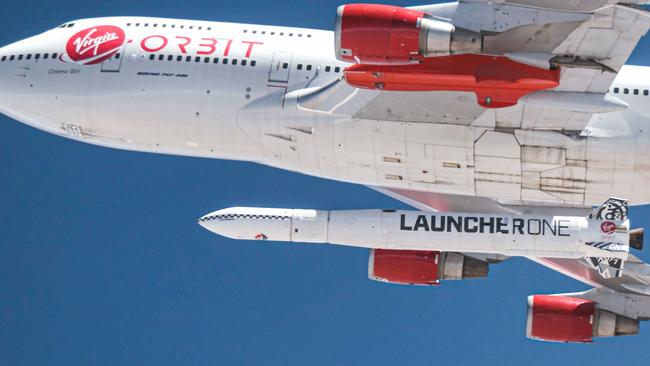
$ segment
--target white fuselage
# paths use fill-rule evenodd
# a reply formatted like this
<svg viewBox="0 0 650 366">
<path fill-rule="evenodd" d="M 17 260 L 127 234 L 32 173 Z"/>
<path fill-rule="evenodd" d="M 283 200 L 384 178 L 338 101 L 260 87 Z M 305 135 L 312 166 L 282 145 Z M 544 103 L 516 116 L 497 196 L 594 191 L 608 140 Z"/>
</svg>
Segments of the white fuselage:
<svg viewBox="0 0 650 366">
<path fill-rule="evenodd" d="M 612 94 L 630 106 L 623 111 L 593 116 L 582 136 L 553 130 L 532 130 L 475 123 L 494 113 L 507 113 L 478 107 L 473 94 L 440 92 L 410 93 L 357 90 L 340 82 L 345 64 L 335 59 L 333 31 L 153 18 L 120 17 L 80 20 L 0 49 L 0 112 L 36 128 L 89 143 L 121 149 L 189 156 L 252 161 L 288 170 L 331 179 L 369 185 L 413 190 L 493 197 L 504 203 L 585 207 L 615 196 L 628 197 L 632 204 L 650 203 L 650 188 L 645 184 L 650 174 L 650 140 L 646 126 L 650 121 L 650 77 L 650 68 L 624 67 L 612 87 Z M 123 28 L 127 42 L 113 57 L 96 65 L 81 65 L 64 57 L 67 42 L 79 32 L 99 25 Z"/>
</svg>

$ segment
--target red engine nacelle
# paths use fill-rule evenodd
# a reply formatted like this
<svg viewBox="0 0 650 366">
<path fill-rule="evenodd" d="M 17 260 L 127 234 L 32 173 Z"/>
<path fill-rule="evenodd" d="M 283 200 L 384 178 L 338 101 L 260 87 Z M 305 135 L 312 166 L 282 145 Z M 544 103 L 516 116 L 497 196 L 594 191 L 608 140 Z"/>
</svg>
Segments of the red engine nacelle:
<svg viewBox="0 0 650 366">
<path fill-rule="evenodd" d="M 351 4 L 340 6 L 337 11 L 336 40 L 336 50 L 337 58 L 344 61 L 368 64 L 401 64 L 416 63 L 426 57 L 465 53 L 477 53 L 482 51 L 482 39 L 480 34 L 454 27 L 452 24 L 427 18 L 426 14 L 420 11 L 396 6 L 373 4 Z"/>
<path fill-rule="evenodd" d="M 398 284 L 417 285 L 438 285 L 440 280 L 450 280 L 487 277 L 489 267 L 488 263 L 456 253 L 443 253 L 431 251 L 394 250 L 373 249 L 370 254 L 369 265 L 369 278 L 379 281 Z"/>
<path fill-rule="evenodd" d="M 607 337 L 639 334 L 639 321 L 612 313 L 598 308 L 594 302 L 583 299 L 560 296 L 536 295 L 529 297 L 528 304 L 527 337 L 540 340 L 560 342 L 574 342 L 583 343 L 592 342 L 594 337 Z"/>
</svg>

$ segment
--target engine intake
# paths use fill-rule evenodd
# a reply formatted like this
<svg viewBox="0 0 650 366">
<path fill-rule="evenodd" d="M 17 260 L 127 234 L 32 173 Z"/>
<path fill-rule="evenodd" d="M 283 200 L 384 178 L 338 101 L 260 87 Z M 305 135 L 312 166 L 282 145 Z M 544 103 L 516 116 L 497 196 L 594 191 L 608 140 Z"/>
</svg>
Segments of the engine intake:
<svg viewBox="0 0 650 366">
<path fill-rule="evenodd" d="M 527 337 L 546 341 L 582 343 L 593 342 L 594 337 L 609 337 L 629 335 L 635 335 L 639 333 L 639 320 L 626 317 L 598 308 L 594 302 L 589 300 L 560 296 L 537 295 L 528 297 Z"/>
<path fill-rule="evenodd" d="M 336 42 L 336 55 L 339 60 L 364 64 L 389 65 L 419 63 L 423 58 L 468 53 L 480 53 L 482 49 L 482 36 L 478 33 L 460 28 L 448 23 L 428 18 L 426 14 L 420 11 L 396 6 L 373 4 L 351 4 L 340 6 L 337 11 L 337 19 L 335 36 Z"/>
<path fill-rule="evenodd" d="M 432 251 L 393 250 L 373 249 L 370 254 L 368 271 L 370 279 L 397 284 L 414 285 L 438 285 L 440 280 L 456 280 L 488 277 L 489 263 L 457 253 L 443 253 Z"/>
</svg>

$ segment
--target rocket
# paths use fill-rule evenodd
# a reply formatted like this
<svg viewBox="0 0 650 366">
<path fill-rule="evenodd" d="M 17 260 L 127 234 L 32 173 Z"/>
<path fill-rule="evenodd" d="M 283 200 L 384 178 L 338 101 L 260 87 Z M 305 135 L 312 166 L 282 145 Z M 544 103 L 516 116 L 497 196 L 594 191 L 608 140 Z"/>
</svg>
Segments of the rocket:
<svg viewBox="0 0 650 366">
<path fill-rule="evenodd" d="M 200 218 L 198 223 L 209 231 L 233 239 L 275 241 L 306 243 L 325 243 L 375 249 L 497 254 L 508 256 L 563 258 L 605 258 L 624 261 L 628 258 L 630 246 L 638 249 L 642 244 L 642 231 L 629 229 L 629 220 L 606 219 L 572 216 L 534 216 L 516 215 L 388 210 L 333 210 L 233 207 L 214 212 Z"/>
</svg>

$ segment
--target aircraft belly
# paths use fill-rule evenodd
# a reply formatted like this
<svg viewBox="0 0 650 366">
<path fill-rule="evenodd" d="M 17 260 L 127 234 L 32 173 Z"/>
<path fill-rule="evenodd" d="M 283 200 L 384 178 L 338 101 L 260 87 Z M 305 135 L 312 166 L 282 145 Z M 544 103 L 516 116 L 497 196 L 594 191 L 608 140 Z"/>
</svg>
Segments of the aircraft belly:
<svg viewBox="0 0 650 366">
<path fill-rule="evenodd" d="M 633 136 L 610 138 L 587 138 L 553 131 L 508 129 L 496 130 L 481 127 L 451 124 L 399 122 L 350 118 L 297 111 L 271 116 L 260 113 L 243 120 L 240 115 L 240 127 L 255 135 L 259 142 L 265 149 L 269 165 L 320 177 L 369 185 L 433 192 L 494 197 L 505 204 L 543 204 L 569 206 L 587 206 L 613 195 L 631 196 L 633 204 L 650 203 L 650 192 L 641 185 L 643 174 L 648 170 L 643 165 L 648 152 L 640 150 L 641 143 Z"/>
</svg>

